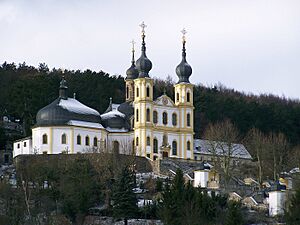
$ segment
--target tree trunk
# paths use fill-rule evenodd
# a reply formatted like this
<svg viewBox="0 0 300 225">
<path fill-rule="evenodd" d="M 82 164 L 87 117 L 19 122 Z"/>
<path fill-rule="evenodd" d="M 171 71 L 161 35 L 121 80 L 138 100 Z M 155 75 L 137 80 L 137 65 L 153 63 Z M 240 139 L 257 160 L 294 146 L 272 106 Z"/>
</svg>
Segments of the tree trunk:
<svg viewBox="0 0 300 225">
<path fill-rule="evenodd" d="M 128 225 L 128 219 L 126 218 L 124 218 L 124 224 L 127 225 Z"/>
</svg>

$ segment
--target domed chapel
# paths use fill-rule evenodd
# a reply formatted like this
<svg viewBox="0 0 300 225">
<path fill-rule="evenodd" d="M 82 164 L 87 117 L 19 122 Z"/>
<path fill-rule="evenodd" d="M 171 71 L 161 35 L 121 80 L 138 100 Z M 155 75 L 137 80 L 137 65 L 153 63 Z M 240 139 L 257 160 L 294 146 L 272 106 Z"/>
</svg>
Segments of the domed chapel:
<svg viewBox="0 0 300 225">
<path fill-rule="evenodd" d="M 135 62 L 135 51 L 133 46 L 131 65 L 126 72 L 125 84 L 126 94 L 124 104 L 114 104 L 111 98 L 107 110 L 102 114 L 78 101 L 75 97 L 69 98 L 67 81 L 63 77 L 59 86 L 58 97 L 51 103 L 38 111 L 36 118 L 36 123 L 32 129 L 32 136 L 14 142 L 13 156 L 28 154 L 59 154 L 63 153 L 70 154 L 90 152 L 115 151 L 124 154 L 135 154 L 153 160 L 169 157 L 174 158 L 204 160 L 198 157 L 201 146 L 205 146 L 204 140 L 194 140 L 194 117 L 193 94 L 193 84 L 188 80 L 192 74 L 192 68 L 187 62 L 185 30 L 182 31 L 182 59 L 176 68 L 177 82 L 174 86 L 175 100 L 165 94 L 153 99 L 153 80 L 149 74 L 152 68 L 152 63 L 146 54 L 146 36 L 145 29 L 146 25 L 141 23 L 141 55 Z"/>
</svg>

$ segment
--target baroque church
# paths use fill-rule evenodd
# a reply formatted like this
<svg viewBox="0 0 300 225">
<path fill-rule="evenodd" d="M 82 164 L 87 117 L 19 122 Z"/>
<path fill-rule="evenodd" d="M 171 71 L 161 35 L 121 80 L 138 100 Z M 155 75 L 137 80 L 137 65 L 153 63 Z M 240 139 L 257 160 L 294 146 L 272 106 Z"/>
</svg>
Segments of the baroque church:
<svg viewBox="0 0 300 225">
<path fill-rule="evenodd" d="M 141 23 L 142 36 L 141 57 L 135 61 L 133 47 L 131 66 L 126 72 L 125 85 L 126 91 L 125 102 L 121 104 L 114 104 L 111 99 L 107 110 L 102 114 L 76 100 L 75 96 L 70 99 L 67 92 L 68 88 L 65 78 L 60 82 L 58 98 L 48 105 L 38 111 L 36 118 L 36 123 L 32 129 L 32 136 L 16 141 L 13 148 L 13 157 L 25 154 L 59 154 L 63 153 L 70 154 L 90 152 L 115 151 L 124 154 L 135 154 L 153 160 L 169 157 L 174 158 L 203 160 L 203 158 L 197 158 L 204 140 L 194 140 L 194 122 L 193 85 L 189 80 L 193 70 L 186 60 L 186 31 L 182 30 L 182 60 L 176 68 L 176 73 L 178 77 L 178 81 L 174 86 L 175 100 L 164 94 L 154 100 L 153 95 L 153 80 L 149 75 L 153 63 L 146 57 L 145 24 Z"/>
</svg>

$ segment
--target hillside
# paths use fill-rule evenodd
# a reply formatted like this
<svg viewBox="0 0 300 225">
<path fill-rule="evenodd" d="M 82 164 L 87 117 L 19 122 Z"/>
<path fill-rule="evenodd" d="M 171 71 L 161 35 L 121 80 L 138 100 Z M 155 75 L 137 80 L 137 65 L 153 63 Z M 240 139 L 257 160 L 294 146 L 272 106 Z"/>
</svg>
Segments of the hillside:
<svg viewBox="0 0 300 225">
<path fill-rule="evenodd" d="M 1 90 L 0 99 L 0 115 L 10 115 L 21 119 L 25 122 L 27 134 L 30 134 L 30 128 L 35 122 L 35 116 L 38 110 L 48 104 L 56 98 L 58 94 L 58 85 L 62 76 L 65 76 L 69 87 L 69 97 L 76 93 L 77 99 L 87 105 L 96 109 L 101 113 L 108 107 L 109 97 L 113 97 L 113 101 L 117 103 L 124 101 L 125 91 L 123 77 L 119 76 L 112 76 L 102 71 L 96 72 L 88 70 L 84 71 L 80 71 L 55 69 L 49 70 L 46 64 L 40 64 L 38 68 L 26 65 L 25 63 L 19 65 L 5 63 L 0 66 L 0 86 Z M 196 124 L 195 129 L 196 137 L 201 137 L 207 125 L 212 122 L 221 121 L 228 117 L 238 128 L 243 136 L 250 128 L 255 127 L 266 133 L 271 131 L 284 133 L 293 145 L 300 144 L 300 104 L 297 100 L 292 100 L 272 95 L 249 95 L 221 86 L 207 87 L 200 85 L 196 85 L 194 93 L 195 117 Z M 171 80 L 163 81 L 156 78 L 154 94 L 156 97 L 163 93 L 165 88 L 168 95 L 173 96 L 173 84 Z"/>
</svg>

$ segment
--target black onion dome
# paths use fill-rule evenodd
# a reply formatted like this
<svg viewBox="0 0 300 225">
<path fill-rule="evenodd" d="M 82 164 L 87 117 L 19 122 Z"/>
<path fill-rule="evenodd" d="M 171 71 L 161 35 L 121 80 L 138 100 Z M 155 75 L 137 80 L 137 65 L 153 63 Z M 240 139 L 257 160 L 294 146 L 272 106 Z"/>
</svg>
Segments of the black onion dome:
<svg viewBox="0 0 300 225">
<path fill-rule="evenodd" d="M 138 78 L 139 73 L 135 65 L 133 63 L 130 68 L 126 71 L 126 79 L 134 79 Z"/>
<path fill-rule="evenodd" d="M 125 115 L 128 120 L 132 117 L 134 113 L 134 109 L 133 104 L 132 102 L 125 102 L 121 104 L 120 105 L 118 108 L 119 111 Z"/>
<path fill-rule="evenodd" d="M 138 78 L 139 73 L 135 65 L 134 52 L 135 52 L 133 47 L 132 52 L 132 59 L 130 68 L 126 71 L 126 75 L 127 75 L 126 79 L 134 79 Z M 134 45 L 134 42 L 133 43 Z"/>
<path fill-rule="evenodd" d="M 45 126 L 62 125 L 66 125 L 73 121 L 77 121 L 97 123 L 101 123 L 101 118 L 99 112 L 81 103 L 74 98 L 67 98 L 67 86 L 64 77 L 60 83 L 59 92 L 59 97 L 51 103 L 43 108 L 39 110 L 36 116 L 36 126 Z"/>
<path fill-rule="evenodd" d="M 183 42 L 182 56 L 182 60 L 178 66 L 176 68 L 176 73 L 179 79 L 178 83 L 184 82 L 185 83 L 190 83 L 189 78 L 190 77 L 192 73 L 192 69 L 190 65 L 187 63 L 186 58 L 185 39 Z"/>
<path fill-rule="evenodd" d="M 138 59 L 136 63 L 136 67 L 139 73 L 139 78 L 149 77 L 149 72 L 152 68 L 152 62 L 147 58 L 146 53 L 145 35 L 144 30 L 142 33 L 142 42 L 141 55 L 139 59 Z"/>
</svg>

